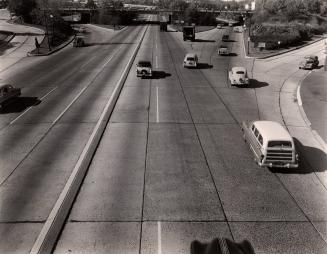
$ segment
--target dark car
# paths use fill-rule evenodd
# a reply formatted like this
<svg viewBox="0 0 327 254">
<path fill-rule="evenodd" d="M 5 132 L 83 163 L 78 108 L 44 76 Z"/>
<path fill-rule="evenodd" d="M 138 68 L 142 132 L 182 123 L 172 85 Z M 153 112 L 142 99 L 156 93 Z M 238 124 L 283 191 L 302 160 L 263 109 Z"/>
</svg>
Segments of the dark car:
<svg viewBox="0 0 327 254">
<path fill-rule="evenodd" d="M 313 55 L 308 55 L 310 56 L 305 56 L 304 60 L 300 62 L 299 67 L 299 69 L 313 69 L 318 67 L 319 63 L 318 57 Z"/>
<path fill-rule="evenodd" d="M 19 88 L 15 88 L 11 85 L 7 84 L 2 84 L 4 85 L 0 85 L 0 108 L 1 108 L 11 99 L 17 97 L 21 95 L 21 89 Z"/>
<path fill-rule="evenodd" d="M 229 41 L 229 35 L 226 34 L 222 36 L 222 41 L 226 41 L 224 42 Z"/>
</svg>

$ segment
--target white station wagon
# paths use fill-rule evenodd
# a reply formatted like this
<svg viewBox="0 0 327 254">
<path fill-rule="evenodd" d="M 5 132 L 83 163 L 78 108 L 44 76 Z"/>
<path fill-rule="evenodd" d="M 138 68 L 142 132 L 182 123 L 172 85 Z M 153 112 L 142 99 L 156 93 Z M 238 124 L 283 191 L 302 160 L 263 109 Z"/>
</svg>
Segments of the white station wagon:
<svg viewBox="0 0 327 254">
<path fill-rule="evenodd" d="M 254 154 L 255 160 L 260 166 L 276 167 L 285 168 L 298 168 L 298 155 L 295 149 L 295 145 L 293 139 L 286 129 L 283 126 L 276 122 L 270 121 L 253 121 L 248 124 L 243 121 L 242 126 L 243 136 L 245 140 L 249 145 L 251 150 Z"/>
</svg>

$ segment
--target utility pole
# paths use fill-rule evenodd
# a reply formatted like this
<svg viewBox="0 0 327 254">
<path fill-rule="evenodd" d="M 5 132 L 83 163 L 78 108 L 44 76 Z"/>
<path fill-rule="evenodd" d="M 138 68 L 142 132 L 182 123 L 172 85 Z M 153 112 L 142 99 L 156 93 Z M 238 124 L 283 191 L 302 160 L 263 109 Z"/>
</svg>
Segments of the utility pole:
<svg viewBox="0 0 327 254">
<path fill-rule="evenodd" d="M 44 8 L 44 17 L 45 21 L 46 33 L 48 44 L 49 51 L 51 51 L 50 39 L 49 38 L 48 27 L 47 22 L 46 11 Z M 45 6 L 44 7 L 45 9 Z"/>
</svg>

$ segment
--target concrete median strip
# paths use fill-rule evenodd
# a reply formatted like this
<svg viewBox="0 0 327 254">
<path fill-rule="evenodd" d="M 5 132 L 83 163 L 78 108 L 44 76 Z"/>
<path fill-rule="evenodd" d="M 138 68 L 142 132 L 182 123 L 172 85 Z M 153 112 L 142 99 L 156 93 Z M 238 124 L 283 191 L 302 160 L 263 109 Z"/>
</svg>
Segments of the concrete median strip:
<svg viewBox="0 0 327 254">
<path fill-rule="evenodd" d="M 140 40 L 122 74 L 96 125 L 73 170 L 65 186 L 53 208 L 29 254 L 51 253 L 67 217 L 71 207 L 86 173 L 91 160 L 109 120 L 112 112 L 117 101 L 121 91 L 132 65 L 143 40 L 148 27 L 144 27 L 143 35 Z"/>
</svg>

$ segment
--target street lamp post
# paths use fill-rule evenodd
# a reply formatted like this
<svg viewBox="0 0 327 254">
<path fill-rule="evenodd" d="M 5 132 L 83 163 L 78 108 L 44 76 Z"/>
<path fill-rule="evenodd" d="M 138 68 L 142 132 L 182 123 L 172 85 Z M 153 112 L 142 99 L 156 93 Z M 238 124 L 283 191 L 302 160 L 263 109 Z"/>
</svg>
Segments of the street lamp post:
<svg viewBox="0 0 327 254">
<path fill-rule="evenodd" d="M 50 16 L 50 17 L 52 21 L 52 33 L 51 42 L 53 46 L 54 32 L 54 17 L 51 13 Z"/>
<path fill-rule="evenodd" d="M 46 33 L 48 44 L 49 51 L 51 51 L 51 48 L 49 36 L 48 27 L 47 23 L 46 10 L 44 10 L 44 15 L 45 23 Z"/>
</svg>

